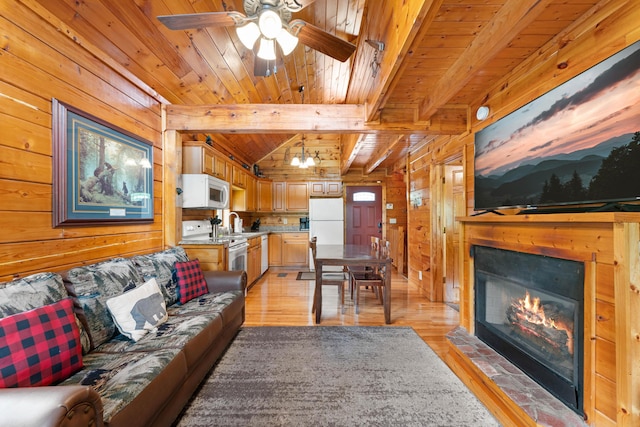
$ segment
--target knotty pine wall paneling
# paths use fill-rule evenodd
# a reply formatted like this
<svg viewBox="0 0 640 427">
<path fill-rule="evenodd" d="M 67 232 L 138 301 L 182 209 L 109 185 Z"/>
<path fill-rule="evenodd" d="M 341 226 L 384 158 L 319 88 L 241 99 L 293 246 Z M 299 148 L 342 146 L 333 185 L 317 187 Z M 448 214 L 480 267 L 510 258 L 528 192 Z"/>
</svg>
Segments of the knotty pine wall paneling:
<svg viewBox="0 0 640 427">
<path fill-rule="evenodd" d="M 161 134 L 161 102 L 144 89 L 124 77 L 128 73 L 112 69 L 102 58 L 107 58 L 106 54 L 85 48 L 82 40 L 58 29 L 64 27 L 34 2 L 13 2 L 11 7 L 4 7 L 0 19 L 0 31 L 3 35 L 0 59 L 0 130 L 3 136 L 0 142 L 0 195 L 3 199 L 0 208 L 0 281 L 41 271 L 57 271 L 110 258 L 151 252 L 163 248 L 163 154 Z M 52 163 L 51 98 L 65 102 L 153 143 L 154 165 L 154 222 L 147 224 L 96 226 L 72 226 L 52 227 Z"/>
<path fill-rule="evenodd" d="M 640 367 L 637 317 L 638 295 L 638 246 L 640 239 L 636 234 L 640 215 L 632 213 L 622 221 L 595 221 L 586 225 L 583 216 L 561 215 L 556 223 L 549 224 L 550 218 L 539 218 L 528 224 L 521 222 L 498 219 L 489 214 L 485 226 L 474 225 L 472 237 L 466 230 L 464 240 L 471 242 L 574 259 L 579 258 L 587 262 L 593 284 L 588 310 L 593 315 L 586 323 L 585 389 L 588 394 L 585 401 L 589 426 L 637 425 L 640 420 Z M 488 120 L 479 123 L 471 113 L 470 135 L 458 137 L 464 159 L 467 214 L 473 214 L 473 177 L 474 133 L 640 39 L 637 23 L 640 19 L 640 11 L 635 3 L 621 0 L 604 1 L 586 17 L 576 22 L 563 33 L 526 60 L 494 87 L 488 88 L 486 96 L 469 109 L 473 114 L 479 105 L 488 105 L 492 112 Z M 461 251 L 466 257 L 461 267 L 465 289 L 461 298 L 461 323 L 467 327 L 472 327 L 473 308 L 466 307 L 472 295 L 471 263 L 464 247 Z M 410 187 L 419 187 L 424 178 L 422 173 L 413 174 L 416 168 L 411 168 Z M 413 211 L 409 212 L 410 237 L 415 225 Z M 503 212 L 514 218 L 516 210 Z M 426 162 L 421 167 L 428 168 L 432 163 Z M 416 260 L 417 256 L 412 254 L 411 259 Z"/>
</svg>

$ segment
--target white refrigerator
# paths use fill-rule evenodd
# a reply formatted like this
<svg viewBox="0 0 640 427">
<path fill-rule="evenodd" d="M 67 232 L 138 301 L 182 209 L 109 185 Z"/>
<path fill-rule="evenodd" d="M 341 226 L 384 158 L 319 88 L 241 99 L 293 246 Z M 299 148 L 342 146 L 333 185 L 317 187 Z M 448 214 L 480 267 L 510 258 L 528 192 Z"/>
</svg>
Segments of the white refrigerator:
<svg viewBox="0 0 640 427">
<path fill-rule="evenodd" d="M 311 198 L 309 201 L 309 238 L 317 236 L 317 245 L 328 244 L 344 244 L 344 203 L 342 198 Z M 313 260 L 310 253 L 309 259 L 310 269 L 314 270 Z M 336 270 L 339 271 L 343 269 L 337 265 Z M 332 270 L 328 266 L 326 270 Z"/>
</svg>

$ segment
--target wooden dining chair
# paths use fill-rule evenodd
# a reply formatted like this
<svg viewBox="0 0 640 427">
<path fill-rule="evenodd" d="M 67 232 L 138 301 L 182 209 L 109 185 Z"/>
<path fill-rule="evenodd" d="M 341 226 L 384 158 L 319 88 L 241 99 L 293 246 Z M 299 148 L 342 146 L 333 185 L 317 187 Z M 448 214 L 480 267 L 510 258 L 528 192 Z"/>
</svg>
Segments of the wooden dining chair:
<svg viewBox="0 0 640 427">
<path fill-rule="evenodd" d="M 355 292 L 355 287 L 354 283 L 353 274 L 356 273 L 372 272 L 373 268 L 370 266 L 348 266 L 347 270 L 349 273 L 349 291 L 351 299 L 354 300 Z M 370 240 L 371 250 L 377 252 L 380 247 L 380 238 L 374 236 L 370 236 Z M 375 292 L 375 288 L 373 288 Z"/>
<path fill-rule="evenodd" d="M 348 274 L 340 271 L 322 272 L 322 284 L 323 286 L 327 285 L 338 286 L 339 302 L 339 309 L 344 315 L 345 309 L 344 301 L 345 285 L 349 279 Z M 310 247 L 315 268 L 316 262 L 316 254 L 317 236 L 313 236 L 310 242 Z M 312 312 L 315 312 L 316 307 L 315 306 L 316 296 L 314 291 L 314 304 L 312 308 Z"/>
<path fill-rule="evenodd" d="M 354 303 L 356 315 L 359 313 L 360 290 L 364 287 L 366 288 L 371 287 L 378 300 L 384 305 L 384 296 L 385 274 L 384 267 L 381 268 L 374 268 L 369 271 L 356 271 L 351 274 L 351 286 L 353 286 L 355 293 Z M 382 256 L 389 256 L 390 242 L 385 240 L 380 240 L 378 243 L 377 249 Z"/>
</svg>

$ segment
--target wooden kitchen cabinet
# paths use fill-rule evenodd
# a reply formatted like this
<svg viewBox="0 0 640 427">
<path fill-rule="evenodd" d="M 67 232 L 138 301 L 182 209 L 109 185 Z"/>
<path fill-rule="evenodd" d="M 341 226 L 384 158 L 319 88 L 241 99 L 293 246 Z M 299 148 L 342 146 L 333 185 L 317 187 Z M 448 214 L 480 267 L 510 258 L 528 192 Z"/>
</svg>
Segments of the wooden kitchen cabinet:
<svg viewBox="0 0 640 427">
<path fill-rule="evenodd" d="M 309 202 L 308 204 L 309 195 L 308 184 L 305 182 L 286 182 L 286 212 L 307 212 L 309 209 Z"/>
<path fill-rule="evenodd" d="M 278 233 L 270 233 L 268 236 L 268 250 L 269 266 L 282 266 L 282 234 Z"/>
<path fill-rule="evenodd" d="M 309 188 L 307 182 L 273 182 L 272 190 L 273 210 L 275 212 L 308 212 Z"/>
<path fill-rule="evenodd" d="M 294 267 L 306 267 L 310 264 L 308 258 L 309 252 L 309 237 L 308 233 L 297 233 L 282 233 L 282 262 L 283 266 Z"/>
<path fill-rule="evenodd" d="M 230 177 L 228 174 L 228 162 L 223 154 L 218 152 L 206 143 L 199 141 L 187 141 L 183 143 L 183 173 L 188 174 L 196 174 L 203 173 L 211 175 L 223 180 L 228 181 Z"/>
<path fill-rule="evenodd" d="M 247 178 L 246 191 L 246 201 L 247 211 L 251 212 L 255 212 L 257 209 L 257 184 L 256 179 L 253 175 L 246 174 Z"/>
<path fill-rule="evenodd" d="M 228 181 L 227 170 L 227 162 L 223 155 L 216 154 L 213 159 L 214 165 L 214 176 L 215 176 L 223 180 Z"/>
<path fill-rule="evenodd" d="M 272 182 L 268 180 L 260 179 L 256 179 L 256 189 L 257 195 L 256 199 L 257 203 L 256 210 L 259 212 L 270 212 L 273 210 L 272 189 Z"/>
<path fill-rule="evenodd" d="M 243 189 L 247 189 L 248 175 L 240 166 L 232 165 L 232 176 L 231 183 L 232 185 Z"/>
<path fill-rule="evenodd" d="M 309 196 L 322 197 L 341 197 L 343 192 L 342 182 L 338 181 L 317 181 L 309 183 Z"/>
<path fill-rule="evenodd" d="M 286 210 L 286 182 L 273 182 L 272 189 L 272 210 L 276 212 L 282 212 Z"/>
<path fill-rule="evenodd" d="M 215 159 L 214 161 L 215 154 L 213 149 L 205 143 L 198 141 L 188 141 L 183 143 L 183 173 L 188 174 L 197 174 L 204 173 L 214 176 Z"/>
<path fill-rule="evenodd" d="M 261 270 L 261 237 L 256 237 L 248 239 L 249 246 L 247 250 L 247 283 L 250 285 L 254 283 L 260 276 Z"/>
<path fill-rule="evenodd" d="M 222 244 L 212 245 L 206 244 L 197 244 L 193 245 L 185 244 L 186 245 L 181 245 L 190 259 L 199 259 L 202 271 L 223 271 L 228 270 L 228 247 Z"/>
</svg>

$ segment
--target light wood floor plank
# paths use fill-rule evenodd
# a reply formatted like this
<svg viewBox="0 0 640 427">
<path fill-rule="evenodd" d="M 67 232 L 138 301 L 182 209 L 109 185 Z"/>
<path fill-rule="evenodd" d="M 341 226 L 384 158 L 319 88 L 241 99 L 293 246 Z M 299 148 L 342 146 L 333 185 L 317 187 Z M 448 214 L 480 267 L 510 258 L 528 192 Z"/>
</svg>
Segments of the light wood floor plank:
<svg viewBox="0 0 640 427">
<path fill-rule="evenodd" d="M 249 290 L 246 302 L 246 326 L 297 326 L 314 325 L 312 309 L 314 282 L 296 280 L 297 270 L 285 270 L 272 268 Z M 392 280 L 392 293 L 391 306 L 392 326 L 411 326 L 434 351 L 442 358 L 447 350 L 445 335 L 457 326 L 459 321 L 458 312 L 446 304 L 430 302 L 421 290 L 409 284 L 407 280 L 400 275 L 394 274 Z M 338 309 L 338 295 L 336 286 L 327 286 L 323 291 L 322 325 L 385 326 L 383 308 L 371 292 L 361 292 L 360 314 L 356 316 L 353 304 L 349 296 L 345 296 L 346 311 L 342 315 Z"/>
</svg>

